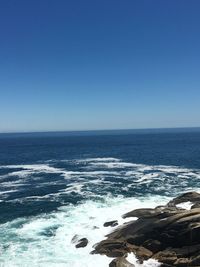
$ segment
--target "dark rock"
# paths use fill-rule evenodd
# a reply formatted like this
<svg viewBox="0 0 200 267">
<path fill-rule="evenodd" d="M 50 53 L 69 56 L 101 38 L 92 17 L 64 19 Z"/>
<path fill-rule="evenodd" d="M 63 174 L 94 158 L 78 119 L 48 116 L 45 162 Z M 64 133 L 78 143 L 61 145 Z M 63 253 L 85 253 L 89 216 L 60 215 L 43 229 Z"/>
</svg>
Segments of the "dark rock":
<svg viewBox="0 0 200 267">
<path fill-rule="evenodd" d="M 113 241 L 109 239 L 110 240 L 105 240 L 101 242 L 95 246 L 95 250 L 91 253 L 94 254 L 104 254 L 108 256 L 109 257 L 122 257 L 126 255 L 128 251 L 129 253 L 130 251 L 130 250 L 126 243 L 117 240 L 113 240 Z"/>
<path fill-rule="evenodd" d="M 144 247 L 148 249 L 154 253 L 155 253 L 161 250 L 162 248 L 162 244 L 161 242 L 157 240 L 149 239 L 150 240 L 146 240 L 143 244 Z"/>
<path fill-rule="evenodd" d="M 200 208 L 200 202 L 198 202 L 194 204 L 191 206 L 191 209 L 198 208 Z"/>
<path fill-rule="evenodd" d="M 122 214 L 122 218 L 136 217 L 139 218 L 148 218 L 153 217 L 164 218 L 173 214 L 177 214 L 181 209 L 179 209 L 175 206 L 165 207 L 167 206 L 159 206 L 154 209 L 149 208 L 147 209 L 141 208 L 143 209 L 137 209 L 127 213 L 123 215 Z"/>
<path fill-rule="evenodd" d="M 122 216 L 123 218 L 136 217 L 140 218 L 141 217 L 146 217 L 151 216 L 157 212 L 153 209 L 149 208 L 148 209 L 142 208 L 144 209 L 136 209 L 127 213 Z"/>
<path fill-rule="evenodd" d="M 106 227 L 110 226 L 113 227 L 118 225 L 118 221 L 116 220 L 111 221 L 105 222 L 103 226 Z"/>
<path fill-rule="evenodd" d="M 166 264 L 164 263 L 159 266 L 161 267 L 174 267 L 172 265 Z"/>
<path fill-rule="evenodd" d="M 177 256 L 175 252 L 167 249 L 163 251 L 161 251 L 159 252 L 154 255 L 154 259 L 156 259 L 161 262 L 167 264 L 172 264 L 172 265 L 176 262 L 177 258 Z"/>
<path fill-rule="evenodd" d="M 183 195 L 176 197 L 178 198 L 175 198 L 168 203 L 167 206 L 173 206 L 186 202 L 190 202 L 195 204 L 196 203 L 200 202 L 200 194 L 196 192 L 189 192 L 182 194 Z"/>
<path fill-rule="evenodd" d="M 186 267 L 186 266 L 190 266 L 190 260 L 187 258 L 178 258 L 174 263 L 175 266 Z"/>
<path fill-rule="evenodd" d="M 111 264 L 110 262 L 109 267 L 134 267 L 136 266 L 132 264 L 127 261 L 124 257 L 119 257 L 121 258 L 117 258 L 111 261 Z"/>
<path fill-rule="evenodd" d="M 136 254 L 138 259 L 139 259 L 141 263 L 145 260 L 147 260 L 152 257 L 153 254 L 152 251 L 151 251 L 147 249 L 142 246 L 138 247 L 135 251 L 135 248 L 134 250 Z"/>
<path fill-rule="evenodd" d="M 86 247 L 88 243 L 88 239 L 86 238 L 80 238 L 82 239 L 78 240 L 77 245 L 76 243 L 75 247 L 78 248 Z"/>
<path fill-rule="evenodd" d="M 188 192 L 172 200 L 165 206 L 159 206 L 154 209 L 140 209 L 134 210 L 123 215 L 123 218 L 132 217 L 137 217 L 138 219 L 124 224 L 120 226 L 111 233 L 107 235 L 107 239 L 102 241 L 96 245 L 93 253 L 99 254 L 103 254 L 108 256 L 117 258 L 112 263 L 111 267 L 117 266 L 121 259 L 124 260 L 127 253 L 133 252 L 140 262 L 152 258 L 157 260 L 161 263 L 163 267 L 178 266 L 200 266 L 200 209 L 199 205 L 200 201 L 200 194 L 193 192 Z M 193 204 L 193 208 L 190 210 L 181 209 L 176 207 L 176 205 L 189 201 Z M 118 265 L 121 266 L 127 266 L 125 265 Z"/>
<path fill-rule="evenodd" d="M 116 260 L 118 259 L 115 259 L 111 261 L 109 265 L 109 267 L 117 267 L 117 263 Z"/>
<path fill-rule="evenodd" d="M 198 256 L 192 257 L 190 264 L 190 266 L 200 266 L 200 255 L 196 255 Z"/>
</svg>

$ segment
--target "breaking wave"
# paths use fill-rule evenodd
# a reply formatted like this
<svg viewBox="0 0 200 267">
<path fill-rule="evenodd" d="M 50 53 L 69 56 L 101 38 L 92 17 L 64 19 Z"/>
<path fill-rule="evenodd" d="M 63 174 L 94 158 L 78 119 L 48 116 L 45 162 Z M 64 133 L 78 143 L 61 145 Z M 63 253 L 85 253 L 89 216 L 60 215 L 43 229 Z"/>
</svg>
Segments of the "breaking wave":
<svg viewBox="0 0 200 267">
<path fill-rule="evenodd" d="M 50 160 L 31 165 L 0 165 L 0 185 L 1 224 L 0 235 L 1 242 L 0 247 L 0 266 L 13 267 L 30 265 L 35 266 L 60 266 L 82 267 L 107 266 L 110 261 L 107 257 L 89 254 L 94 244 L 103 239 L 104 235 L 113 229 L 102 227 L 105 221 L 117 219 L 121 222 L 125 221 L 119 216 L 133 209 L 143 207 L 152 207 L 166 203 L 173 195 L 190 190 L 198 190 L 200 183 L 200 170 L 173 166 L 137 164 L 130 162 L 126 162 L 118 158 L 106 157 L 102 158 L 91 158 L 72 160 Z M 74 235 L 88 238 L 89 244 L 86 248 L 76 249 L 71 241 Z M 158 266 L 156 262 L 148 261 L 142 266 Z M 128 256 L 139 267 L 133 255 Z"/>
<path fill-rule="evenodd" d="M 32 266 L 54 266 L 91 267 L 96 266 L 102 267 L 107 266 L 111 260 L 105 256 L 93 255 L 89 253 L 93 250 L 92 246 L 99 241 L 104 238 L 105 234 L 114 229 L 110 227 L 106 228 L 103 225 L 105 221 L 116 219 L 120 222 L 126 221 L 121 218 L 120 215 L 137 207 L 154 207 L 158 203 L 165 204 L 169 198 L 163 197 L 129 198 L 118 197 L 112 198 L 107 197 L 104 202 L 90 200 L 76 206 L 72 205 L 60 207 L 58 211 L 29 218 L 24 218 L 13 220 L 2 225 L 0 232 L 1 244 L 1 248 L 0 262 L 6 266 L 12 267 L 17 266 L 27 266 L 31 263 Z M 88 238 L 89 242 L 87 247 L 77 250 L 71 242 L 74 235 Z M 144 266 L 158 266 L 150 261 L 148 265 L 147 261 Z M 132 254 L 132 260 L 136 260 Z M 141 266 L 139 264 L 135 266 Z"/>
</svg>

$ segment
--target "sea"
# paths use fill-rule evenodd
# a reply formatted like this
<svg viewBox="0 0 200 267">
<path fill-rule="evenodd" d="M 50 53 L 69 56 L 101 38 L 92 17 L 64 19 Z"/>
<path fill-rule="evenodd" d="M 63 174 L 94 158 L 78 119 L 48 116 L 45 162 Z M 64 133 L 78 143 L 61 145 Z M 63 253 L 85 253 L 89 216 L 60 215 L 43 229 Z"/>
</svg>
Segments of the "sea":
<svg viewBox="0 0 200 267">
<path fill-rule="evenodd" d="M 110 131 L 58 132 L 36 133 L 18 133 L 0 134 L 0 267 L 25 267 L 29 266 L 36 267 L 106 267 L 112 259 L 104 256 L 90 254 L 95 244 L 105 238 L 106 234 L 114 230 L 115 228 L 103 226 L 104 222 L 117 219 L 120 224 L 126 222 L 121 216 L 125 213 L 134 209 L 144 207 L 153 207 L 167 203 L 172 198 L 184 192 L 191 191 L 199 191 L 200 185 L 200 128 L 184 128 L 180 129 L 121 130 Z M 85 236 L 89 241 L 87 247 L 77 249 L 71 239 L 76 235 L 81 238 Z M 156 262 L 150 260 L 140 265 L 134 257 L 136 266 L 159 266 Z"/>
</svg>

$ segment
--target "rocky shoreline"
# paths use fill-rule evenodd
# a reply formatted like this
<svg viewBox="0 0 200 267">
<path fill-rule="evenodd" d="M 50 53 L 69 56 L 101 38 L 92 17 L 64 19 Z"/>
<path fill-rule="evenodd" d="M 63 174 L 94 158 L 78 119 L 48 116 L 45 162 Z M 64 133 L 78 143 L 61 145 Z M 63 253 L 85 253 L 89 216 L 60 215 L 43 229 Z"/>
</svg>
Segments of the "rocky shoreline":
<svg viewBox="0 0 200 267">
<path fill-rule="evenodd" d="M 143 263 L 145 260 L 152 259 L 157 260 L 162 267 L 179 266 L 200 266 L 200 194 L 193 192 L 188 192 L 173 199 L 164 206 L 158 206 L 153 209 L 137 209 L 127 213 L 122 216 L 124 218 L 133 218 L 133 220 L 118 226 L 113 232 L 107 235 L 105 240 L 103 240 L 94 246 L 94 250 L 90 253 L 95 254 L 105 255 L 112 258 L 109 267 L 134 267 L 134 264 L 128 261 L 127 255 L 134 253 L 139 263 Z M 105 222 L 105 226 L 112 225 L 112 224 L 116 225 L 117 221 Z"/>
</svg>

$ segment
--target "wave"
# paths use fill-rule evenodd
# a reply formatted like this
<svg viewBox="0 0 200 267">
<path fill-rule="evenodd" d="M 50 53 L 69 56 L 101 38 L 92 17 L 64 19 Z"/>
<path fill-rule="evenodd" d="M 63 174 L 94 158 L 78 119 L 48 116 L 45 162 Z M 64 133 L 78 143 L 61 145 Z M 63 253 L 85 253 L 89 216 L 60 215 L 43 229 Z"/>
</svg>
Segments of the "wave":
<svg viewBox="0 0 200 267">
<path fill-rule="evenodd" d="M 90 165 L 92 165 L 96 167 L 114 168 L 121 168 L 134 167 L 138 166 L 137 164 L 124 162 L 101 162 L 95 163 L 91 162 Z"/>
<path fill-rule="evenodd" d="M 117 162 L 121 161 L 120 159 L 111 157 L 105 157 L 101 158 L 89 158 L 77 160 L 77 162 Z"/>
<path fill-rule="evenodd" d="M 27 186 L 31 186 L 35 188 L 34 193 L 34 198 L 41 197 L 41 188 L 50 188 L 57 187 L 49 194 L 45 191 L 43 196 L 49 196 L 49 200 L 53 196 L 59 199 L 70 194 L 75 193 L 85 198 L 98 197 L 105 196 L 109 194 L 118 195 L 120 194 L 126 196 L 146 194 L 156 194 L 173 195 L 187 191 L 194 188 L 198 188 L 200 184 L 200 170 L 193 169 L 189 169 L 182 167 L 158 165 L 151 165 L 139 164 L 123 161 L 120 159 L 110 157 L 104 158 L 89 158 L 66 161 L 48 162 L 48 164 L 10 165 L 0 166 L 0 169 L 7 169 L 8 173 L 0 176 L 1 186 L 0 193 L 4 199 L 12 195 L 15 199 L 13 192 L 26 190 Z M 31 192 L 26 196 L 20 196 L 24 199 L 32 197 Z M 3 191 L 11 191 L 3 195 Z M 19 193 L 16 197 L 20 197 Z"/>
<path fill-rule="evenodd" d="M 87 201 L 77 206 L 61 206 L 57 212 L 53 212 L 47 215 L 41 215 L 36 217 L 19 219 L 3 224 L 0 230 L 1 242 L 1 247 L 0 262 L 6 266 L 18 267 L 16 266 L 24 267 L 31 263 L 32 266 L 50 267 L 57 266 L 69 266 L 76 267 L 80 266 L 87 267 L 107 267 L 111 259 L 102 256 L 89 254 L 93 245 L 102 239 L 109 232 L 114 229 L 110 227 L 106 228 L 103 225 L 105 221 L 116 219 L 121 223 L 131 220 L 130 218 L 125 220 L 122 219 L 121 215 L 135 208 L 146 207 L 154 207 L 158 204 L 165 204 L 169 199 L 165 197 L 128 198 L 119 197 L 115 198 L 106 198 L 104 202 L 98 201 Z M 76 249 L 71 241 L 74 235 L 88 238 L 89 242 L 88 246 L 82 249 Z M 157 262 L 145 262 L 143 266 L 158 266 Z M 136 262 L 134 255 L 129 255 L 129 260 Z M 142 266 L 139 263 L 135 266 Z"/>
<path fill-rule="evenodd" d="M 200 179 L 200 169 L 188 169 L 184 167 L 157 165 L 138 164 L 111 157 L 104 158 L 92 158 L 56 161 L 51 160 L 45 163 L 0 166 L 1 173 L 0 178 L 1 183 L 0 194 L 0 204 L 11 203 L 15 209 L 15 202 L 20 204 L 22 210 L 39 205 L 43 211 L 39 214 L 28 217 L 24 213 L 24 217 L 16 219 L 1 225 L 0 232 L 1 243 L 0 248 L 0 265 L 8 267 L 24 267 L 30 265 L 34 266 L 49 267 L 59 266 L 84 267 L 106 267 L 111 260 L 106 257 L 89 254 L 94 244 L 103 239 L 104 235 L 114 229 L 110 227 L 103 227 L 104 221 L 117 220 L 121 223 L 128 221 L 122 219 L 121 215 L 135 208 L 150 207 L 165 204 L 171 196 L 190 190 L 199 191 Z M 89 239 L 89 245 L 83 249 L 77 249 L 71 244 L 71 240 L 75 234 Z M 45 212 L 47 203 L 60 203 L 50 212 Z M 141 266 L 136 261 L 134 255 L 129 255 L 128 259 L 137 267 Z M 155 261 L 147 261 L 142 266 L 159 266 Z M 184 203 L 184 207 L 189 207 L 191 203 Z"/>
</svg>

